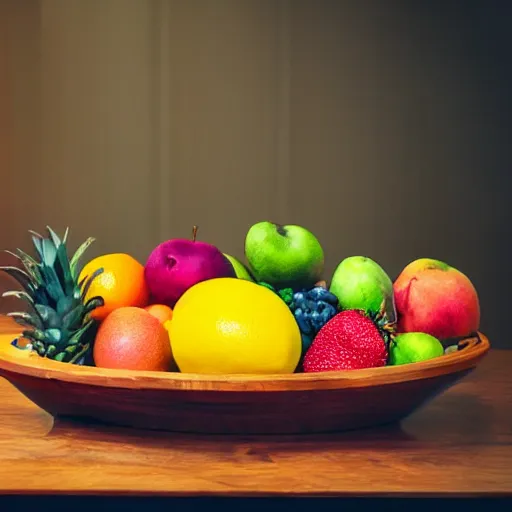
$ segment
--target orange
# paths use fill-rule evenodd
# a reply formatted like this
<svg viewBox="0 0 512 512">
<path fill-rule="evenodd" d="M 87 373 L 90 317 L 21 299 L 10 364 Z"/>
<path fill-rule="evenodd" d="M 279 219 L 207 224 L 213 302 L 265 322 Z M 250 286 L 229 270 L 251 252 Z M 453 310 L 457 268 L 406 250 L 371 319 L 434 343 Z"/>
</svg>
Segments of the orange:
<svg viewBox="0 0 512 512">
<path fill-rule="evenodd" d="M 154 316 L 163 324 L 167 321 L 172 319 L 173 311 L 169 306 L 161 304 L 152 304 L 143 308 Z"/>
<path fill-rule="evenodd" d="M 85 265 L 80 274 L 79 281 L 86 276 L 91 276 L 98 268 L 103 268 L 103 272 L 94 279 L 86 295 L 85 300 L 98 296 L 102 297 L 105 305 L 92 310 L 91 317 L 97 320 L 102 321 L 113 311 L 121 307 L 145 307 L 149 301 L 149 290 L 144 277 L 144 266 L 131 256 L 123 253 L 114 253 L 97 257 Z"/>
<path fill-rule="evenodd" d="M 100 325 L 93 345 L 93 359 L 96 366 L 103 368 L 148 371 L 170 371 L 173 361 L 172 352 L 168 333 L 159 320 L 142 308 L 134 307 L 121 307 L 112 312 Z"/>
</svg>

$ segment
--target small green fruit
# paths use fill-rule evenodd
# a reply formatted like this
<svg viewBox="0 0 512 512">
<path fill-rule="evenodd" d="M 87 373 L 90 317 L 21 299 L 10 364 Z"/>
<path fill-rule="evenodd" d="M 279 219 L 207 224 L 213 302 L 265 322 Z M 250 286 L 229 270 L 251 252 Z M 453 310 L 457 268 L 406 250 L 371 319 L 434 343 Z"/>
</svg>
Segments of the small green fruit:
<svg viewBox="0 0 512 512">
<path fill-rule="evenodd" d="M 329 291 L 338 297 L 340 309 L 360 309 L 375 314 L 379 312 L 385 300 L 385 310 L 389 318 L 394 317 L 393 285 L 390 278 L 380 265 L 368 257 L 360 256 L 352 256 L 344 259 L 335 270 L 332 277 Z"/>
<path fill-rule="evenodd" d="M 414 332 L 410 333 L 404 333 L 396 335 L 390 344 L 389 351 L 389 365 L 399 365 L 423 361 L 435 358 L 444 354 L 444 347 L 438 339 L 426 333 Z"/>
<path fill-rule="evenodd" d="M 295 225 L 280 225 L 265 221 L 254 224 L 248 231 L 245 241 L 245 253 L 250 269 L 258 282 L 265 282 L 279 289 L 290 287 L 294 289 L 309 288 L 321 279 L 324 266 L 324 252 L 318 240 L 310 231 L 303 227 Z"/>
<path fill-rule="evenodd" d="M 237 278 L 246 280 L 254 282 L 254 280 L 249 271 L 243 263 L 236 258 L 223 252 L 224 255 L 229 261 L 232 265 L 235 272 Z"/>
</svg>

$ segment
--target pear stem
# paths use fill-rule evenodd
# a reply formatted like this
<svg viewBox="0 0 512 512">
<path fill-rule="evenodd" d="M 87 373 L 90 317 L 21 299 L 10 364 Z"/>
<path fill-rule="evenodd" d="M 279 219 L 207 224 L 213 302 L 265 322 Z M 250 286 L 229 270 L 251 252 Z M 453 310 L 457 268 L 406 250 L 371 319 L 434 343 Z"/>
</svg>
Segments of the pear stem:
<svg viewBox="0 0 512 512">
<path fill-rule="evenodd" d="M 194 225 L 193 227 L 192 234 L 192 239 L 194 243 L 196 240 L 198 228 L 198 226 Z"/>
</svg>

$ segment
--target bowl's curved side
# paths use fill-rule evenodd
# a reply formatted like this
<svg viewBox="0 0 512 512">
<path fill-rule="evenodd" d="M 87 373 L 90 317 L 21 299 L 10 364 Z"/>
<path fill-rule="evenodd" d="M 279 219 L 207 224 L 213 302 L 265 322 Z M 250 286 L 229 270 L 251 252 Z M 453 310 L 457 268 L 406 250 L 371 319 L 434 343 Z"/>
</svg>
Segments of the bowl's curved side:
<svg viewBox="0 0 512 512">
<path fill-rule="evenodd" d="M 0 373 L 7 375 L 17 374 L 31 376 L 36 378 L 57 380 L 66 383 L 81 383 L 91 386 L 131 389 L 150 389 L 216 392 L 222 391 L 241 392 L 271 392 L 330 389 L 371 387 L 381 385 L 436 377 L 473 368 L 490 348 L 489 341 L 484 334 L 479 335 L 460 342 L 463 349 L 434 359 L 412 364 L 357 370 L 311 373 L 298 373 L 282 375 L 218 375 L 190 374 L 175 372 L 156 372 L 125 370 L 114 370 L 61 363 L 25 353 L 10 346 L 12 336 L 0 335 Z"/>
<path fill-rule="evenodd" d="M 208 380 L 194 380 L 192 376 L 180 375 L 180 379 L 167 376 L 160 378 L 153 375 L 141 380 L 128 378 L 125 374 L 111 378 L 67 372 L 64 379 L 61 373 L 39 368 L 35 371 L 30 365 L 16 365 L 13 361 L 0 360 L 0 372 L 27 397 L 52 415 L 79 418 L 138 428 L 200 433 L 265 434 L 278 433 L 316 433 L 354 429 L 399 421 L 473 370 L 489 348 L 488 340 L 482 335 L 480 342 L 474 340 L 457 353 L 441 357 L 437 363 L 406 365 L 402 369 L 389 367 L 372 371 L 335 372 L 331 375 L 318 375 L 315 379 L 307 375 L 296 374 L 287 380 L 277 376 L 277 380 L 256 379 L 252 376 L 238 376 L 232 382 L 228 378 L 208 384 Z"/>
<path fill-rule="evenodd" d="M 200 433 L 260 434 L 281 433 L 315 433 L 346 430 L 378 425 L 399 421 L 473 370 L 468 369 L 452 373 L 416 380 L 353 388 L 295 390 L 286 390 L 270 393 L 264 391 L 248 393 L 241 391 L 224 391 L 212 392 L 197 390 L 158 389 L 144 388 L 134 389 L 91 386 L 81 382 L 64 382 L 52 379 L 42 379 L 28 375 L 10 374 L 7 379 L 27 397 L 55 417 L 70 417 L 138 428 Z"/>
</svg>

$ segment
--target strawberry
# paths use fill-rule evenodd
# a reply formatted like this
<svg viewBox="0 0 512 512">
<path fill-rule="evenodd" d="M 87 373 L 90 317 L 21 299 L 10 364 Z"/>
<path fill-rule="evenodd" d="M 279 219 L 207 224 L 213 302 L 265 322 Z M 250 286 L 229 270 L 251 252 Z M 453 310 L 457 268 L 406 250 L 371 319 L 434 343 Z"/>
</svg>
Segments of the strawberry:
<svg viewBox="0 0 512 512">
<path fill-rule="evenodd" d="M 386 365 L 388 356 L 388 345 L 389 333 L 393 331 L 394 324 L 388 324 L 383 316 L 374 318 L 359 310 L 345 310 L 337 314 L 322 327 L 314 339 L 312 344 L 305 356 L 303 366 L 305 372 L 314 372 L 357 369 L 378 367 Z"/>
</svg>

